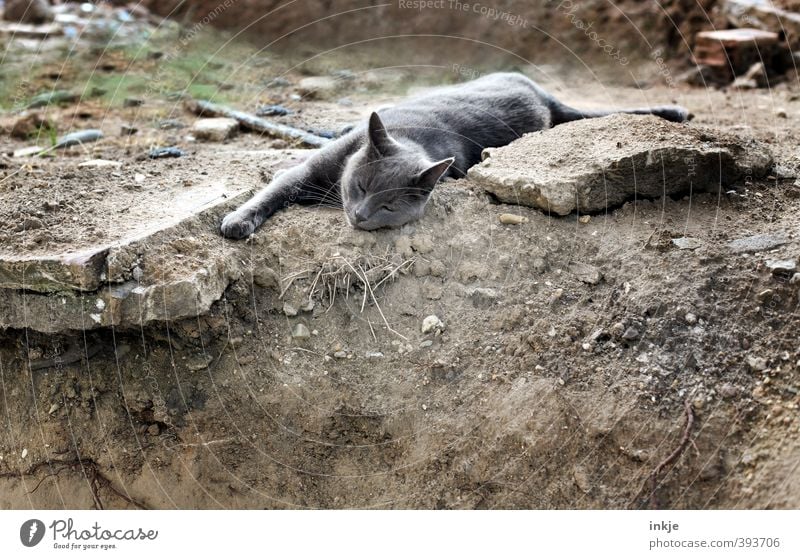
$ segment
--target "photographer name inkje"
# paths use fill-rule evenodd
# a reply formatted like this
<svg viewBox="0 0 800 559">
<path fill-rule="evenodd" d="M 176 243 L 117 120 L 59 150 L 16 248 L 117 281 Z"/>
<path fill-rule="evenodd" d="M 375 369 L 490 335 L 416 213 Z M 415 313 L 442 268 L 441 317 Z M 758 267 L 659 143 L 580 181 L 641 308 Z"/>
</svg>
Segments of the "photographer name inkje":
<svg viewBox="0 0 800 559">
<path fill-rule="evenodd" d="M 93 542 L 138 541 L 151 541 L 157 539 L 159 532 L 155 530 L 146 530 L 142 528 L 124 529 L 105 529 L 96 522 L 87 529 L 76 528 L 71 517 L 66 520 L 54 520 L 49 527 L 52 532 L 54 542 L 54 548 L 59 549 L 68 548 Z M 73 542 L 83 542 L 78 544 Z"/>
</svg>

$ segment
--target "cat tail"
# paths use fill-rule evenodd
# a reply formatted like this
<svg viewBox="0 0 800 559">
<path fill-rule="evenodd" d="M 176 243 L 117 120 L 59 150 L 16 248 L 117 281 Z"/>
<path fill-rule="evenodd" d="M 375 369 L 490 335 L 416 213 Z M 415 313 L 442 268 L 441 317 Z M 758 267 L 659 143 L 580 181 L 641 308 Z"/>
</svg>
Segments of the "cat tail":
<svg viewBox="0 0 800 559">
<path fill-rule="evenodd" d="M 590 118 L 596 118 L 620 113 L 629 114 L 646 115 L 651 114 L 673 122 L 681 123 L 690 120 L 693 116 L 686 108 L 676 105 L 659 106 L 648 108 L 597 110 L 579 110 L 560 103 L 557 103 L 551 106 L 551 113 L 553 121 L 553 126 L 568 122 Z"/>
</svg>

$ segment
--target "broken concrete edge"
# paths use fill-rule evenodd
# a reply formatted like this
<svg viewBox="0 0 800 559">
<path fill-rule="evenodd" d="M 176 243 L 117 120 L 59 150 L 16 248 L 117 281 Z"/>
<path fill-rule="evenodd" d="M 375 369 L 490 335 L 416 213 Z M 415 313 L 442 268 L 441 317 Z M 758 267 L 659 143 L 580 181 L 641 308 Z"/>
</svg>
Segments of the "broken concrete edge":
<svg viewBox="0 0 800 559">
<path fill-rule="evenodd" d="M 0 289 L 0 329 L 29 329 L 44 333 L 59 333 L 69 331 L 83 331 L 107 327 L 126 329 L 142 327 L 155 322 L 167 322 L 198 316 L 207 313 L 215 302 L 221 299 L 228 286 L 243 275 L 239 259 L 223 255 L 182 276 L 145 285 L 129 278 L 116 282 L 107 281 L 94 290 L 82 290 L 68 289 L 39 293 L 26 289 Z M 250 191 L 244 191 L 223 203 L 157 233 L 166 236 L 176 227 L 198 223 L 205 229 L 218 222 L 219 215 L 241 202 Z M 113 249 L 96 256 L 105 276 L 121 277 L 113 269 L 119 266 L 112 261 L 119 256 Z M 119 250 L 133 247 L 133 252 L 145 249 L 129 244 Z M 152 236 L 139 240 L 151 244 Z M 127 256 L 121 255 L 121 261 L 127 262 Z"/>
<path fill-rule="evenodd" d="M 120 283 L 130 278 L 121 277 L 112 264 L 120 252 L 154 235 L 165 232 L 178 226 L 188 219 L 202 216 L 207 212 L 231 206 L 244 200 L 250 193 L 250 189 L 237 191 L 221 202 L 217 199 L 202 205 L 193 216 L 183 216 L 161 223 L 154 227 L 140 231 L 134 235 L 121 240 L 85 249 L 80 252 L 41 256 L 21 256 L 10 254 L 0 254 L 0 289 L 13 289 L 44 293 L 59 293 L 70 290 L 78 292 L 92 292 L 109 283 Z"/>
<path fill-rule="evenodd" d="M 215 302 L 219 300 L 231 282 L 241 276 L 241 272 L 236 268 L 227 267 L 230 262 L 214 262 L 206 268 L 198 270 L 187 277 L 157 285 L 143 286 L 133 281 L 124 284 L 105 287 L 96 292 L 86 293 L 39 294 L 13 290 L 1 290 L 0 299 L 0 329 L 29 329 L 44 333 L 60 333 L 72 330 L 83 331 L 105 327 L 116 327 L 129 328 L 142 327 L 154 322 L 167 322 L 206 314 Z"/>
</svg>

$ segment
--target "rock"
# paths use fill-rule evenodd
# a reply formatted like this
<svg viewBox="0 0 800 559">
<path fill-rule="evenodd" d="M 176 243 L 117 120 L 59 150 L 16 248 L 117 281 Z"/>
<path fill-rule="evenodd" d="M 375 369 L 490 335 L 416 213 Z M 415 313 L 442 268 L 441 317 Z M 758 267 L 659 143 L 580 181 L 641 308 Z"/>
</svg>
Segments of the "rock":
<svg viewBox="0 0 800 559">
<path fill-rule="evenodd" d="M 44 107 L 51 105 L 58 105 L 71 103 L 76 101 L 81 97 L 78 95 L 69 91 L 58 90 L 54 91 L 50 91 L 34 96 L 26 107 L 26 109 L 30 109 Z"/>
<path fill-rule="evenodd" d="M 380 359 L 384 357 L 384 355 L 382 352 L 368 351 L 364 354 L 367 359 Z"/>
<path fill-rule="evenodd" d="M 205 354 L 203 355 L 198 355 L 191 358 L 186 361 L 186 367 L 191 371 L 200 371 L 206 369 L 213 360 L 213 356 Z"/>
<path fill-rule="evenodd" d="M 445 327 L 444 323 L 435 315 L 428 315 L 423 321 L 421 330 L 423 334 L 427 334 L 436 331 L 443 331 Z"/>
<path fill-rule="evenodd" d="M 487 308 L 495 304 L 500 297 L 500 295 L 495 289 L 489 288 L 474 288 L 468 292 L 468 296 L 471 300 L 474 306 L 478 308 Z"/>
<path fill-rule="evenodd" d="M 693 313 L 687 313 L 684 318 L 687 324 L 692 325 L 696 324 L 697 322 L 697 316 Z"/>
<path fill-rule="evenodd" d="M 753 253 L 772 249 L 787 243 L 787 237 L 782 233 L 776 234 L 763 234 L 737 239 L 729 243 L 729 248 L 735 253 Z"/>
<path fill-rule="evenodd" d="M 470 169 L 467 176 L 504 202 L 536 207 L 562 216 L 577 210 L 582 213 L 601 211 L 621 204 L 635 196 L 656 198 L 688 192 L 691 186 L 693 192 L 706 191 L 716 192 L 746 176 L 757 178 L 767 174 L 773 162 L 770 152 L 760 143 L 711 130 L 677 124 L 656 117 L 617 114 L 608 117 L 575 121 L 546 130 L 528 134 L 506 146 L 484 150 L 484 160 Z"/>
<path fill-rule="evenodd" d="M 774 290 L 770 289 L 767 289 L 760 292 L 756 295 L 756 299 L 761 302 L 764 302 L 770 299 L 774 294 Z"/>
<path fill-rule="evenodd" d="M 173 146 L 169 147 L 155 148 L 149 151 L 147 155 L 148 158 L 152 159 L 171 158 L 175 158 L 184 156 L 185 152 L 178 148 Z"/>
<path fill-rule="evenodd" d="M 672 239 L 672 244 L 678 248 L 682 250 L 694 250 L 702 246 L 703 243 L 699 239 L 687 237 L 683 237 Z"/>
<path fill-rule="evenodd" d="M 433 345 L 433 341 L 431 340 L 425 340 L 419 344 L 419 347 L 424 349 L 425 348 L 431 347 Z"/>
<path fill-rule="evenodd" d="M 775 260 L 771 259 L 766 261 L 765 266 L 775 275 L 791 275 L 796 271 L 797 267 L 796 260 L 792 259 L 780 260 Z"/>
<path fill-rule="evenodd" d="M 260 117 L 271 116 L 284 116 L 292 114 L 294 112 L 281 105 L 262 105 L 257 108 L 255 114 Z"/>
<path fill-rule="evenodd" d="M 639 331 L 633 326 L 627 328 L 621 336 L 624 340 L 631 341 L 637 340 L 641 335 Z"/>
<path fill-rule="evenodd" d="M 307 339 L 311 337 L 311 333 L 306 325 L 302 323 L 297 323 L 292 331 L 292 337 L 296 339 Z"/>
<path fill-rule="evenodd" d="M 528 218 L 523 216 L 508 213 L 504 213 L 499 215 L 499 220 L 502 224 L 511 225 L 517 225 L 528 222 Z"/>
<path fill-rule="evenodd" d="M 102 131 L 95 129 L 89 129 L 68 134 L 59 139 L 54 146 L 54 148 L 61 148 L 61 149 L 97 141 L 103 138 L 103 134 Z"/>
<path fill-rule="evenodd" d="M 341 350 L 334 352 L 333 356 L 337 359 L 346 359 L 347 357 L 347 352 L 342 350 Z"/>
<path fill-rule="evenodd" d="M 100 168 L 109 167 L 118 168 L 122 166 L 121 162 L 109 160 L 99 159 L 92 159 L 78 164 L 78 167 L 83 167 Z"/>
<path fill-rule="evenodd" d="M 221 142 L 232 137 L 238 132 L 239 124 L 235 119 L 220 117 L 218 118 L 201 118 L 196 121 L 191 129 L 192 134 L 199 140 L 208 141 Z"/>
<path fill-rule="evenodd" d="M 36 146 L 29 147 L 23 148 L 16 150 L 14 150 L 12 156 L 16 158 L 17 157 L 27 157 L 37 155 L 43 151 L 43 148 Z"/>
<path fill-rule="evenodd" d="M 602 278 L 602 274 L 598 268 L 592 265 L 579 262 L 570 262 L 568 267 L 570 272 L 578 278 L 581 282 L 593 285 L 598 284 Z"/>
<path fill-rule="evenodd" d="M 123 107 L 128 108 L 140 107 L 144 104 L 144 100 L 138 98 L 134 98 L 128 97 L 123 100 Z"/>
<path fill-rule="evenodd" d="M 127 136 L 134 135 L 138 133 L 139 129 L 132 125 L 122 125 L 120 129 L 120 134 L 123 136 Z"/>
<path fill-rule="evenodd" d="M 730 399 L 736 396 L 740 392 L 735 386 L 730 383 L 725 383 L 720 387 L 719 391 L 721 396 L 725 399 Z"/>
<path fill-rule="evenodd" d="M 48 413 L 48 415 L 53 415 L 60 407 L 61 406 L 57 403 L 53 403 L 50 407 Z"/>
<path fill-rule="evenodd" d="M 158 128 L 164 130 L 173 130 L 182 129 L 186 127 L 185 123 L 177 119 L 165 119 L 158 122 Z"/>
<path fill-rule="evenodd" d="M 788 116 L 787 112 L 785 108 L 779 108 L 775 110 L 775 113 L 776 117 L 784 119 L 788 118 Z"/>
<path fill-rule="evenodd" d="M 297 316 L 298 312 L 297 308 L 287 301 L 288 302 L 284 302 L 283 307 L 283 313 L 288 317 L 293 317 Z"/>
<path fill-rule="evenodd" d="M 793 274 L 789 282 L 792 285 L 796 285 L 800 284 L 800 273 L 796 273 L 794 274 Z"/>
<path fill-rule="evenodd" d="M 323 76 L 304 77 L 298 84 L 297 89 L 298 93 L 303 97 L 307 99 L 314 99 L 321 98 L 338 91 L 345 85 L 345 81 L 333 77 Z"/>
<path fill-rule="evenodd" d="M 749 355 L 746 359 L 748 365 L 752 371 L 759 372 L 764 371 L 767 367 L 767 361 L 765 358 L 756 356 Z"/>
<path fill-rule="evenodd" d="M 47 0 L 9 0 L 5 2 L 3 14 L 3 19 L 15 22 L 35 24 L 41 24 L 53 21 L 55 17 L 54 13 Z"/>
<path fill-rule="evenodd" d="M 590 223 L 591 219 L 591 216 L 589 215 L 581 215 L 578 220 L 581 224 L 586 224 Z"/>
</svg>

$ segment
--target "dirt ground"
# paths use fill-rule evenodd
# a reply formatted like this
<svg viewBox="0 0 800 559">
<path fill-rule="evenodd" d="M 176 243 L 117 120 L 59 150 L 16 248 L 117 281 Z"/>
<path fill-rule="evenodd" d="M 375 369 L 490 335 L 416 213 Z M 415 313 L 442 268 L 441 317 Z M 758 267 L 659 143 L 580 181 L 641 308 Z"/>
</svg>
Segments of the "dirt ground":
<svg viewBox="0 0 800 559">
<path fill-rule="evenodd" d="M 585 107 L 680 103 L 691 109 L 699 123 L 768 143 L 782 169 L 777 176 L 738 185 L 732 192 L 630 202 L 588 219 L 550 216 L 534 209 L 500 204 L 467 179 L 439 184 L 422 220 L 395 231 L 353 232 L 338 209 L 294 207 L 275 216 L 247 242 L 224 241 L 215 230 L 224 208 L 205 218 L 186 220 L 165 242 L 148 248 L 163 271 L 174 257 L 225 263 L 232 280 L 222 299 L 198 316 L 122 329 L 110 327 L 47 336 L 24 328 L 0 333 L 0 508 L 88 508 L 797 508 L 800 504 L 798 284 L 765 269 L 765 259 L 800 257 L 800 188 L 794 178 L 800 166 L 800 91 L 796 84 L 739 92 L 653 86 L 647 89 L 599 84 L 567 76 L 546 84 L 564 100 Z M 242 153 L 272 149 L 277 159 L 289 157 L 286 142 L 244 133 L 223 144 L 189 142 L 187 129 L 164 130 L 149 119 L 169 115 L 190 126 L 195 117 L 168 101 L 148 101 L 142 109 L 80 103 L 81 127 L 113 131 L 105 140 L 45 159 L 3 158 L 0 213 L 5 224 L 37 218 L 42 227 L 1 230 L 0 250 L 51 251 L 75 241 L 106 241 L 116 233 L 113 212 L 126 213 L 152 191 L 221 176 L 257 184 L 275 169 Z M 386 91 L 372 86 L 293 104 L 303 109 L 283 121 L 310 128 L 335 130 L 398 96 L 396 83 Z M 757 234 L 785 235 L 785 242 L 762 252 L 736 252 L 728 243 Z M 150 160 L 139 157 L 154 145 L 180 145 L 188 154 L 176 160 Z M 121 168 L 79 169 L 76 163 L 97 158 L 120 161 Z M 603 276 L 597 284 L 582 281 L 575 264 L 595 266 Z M 286 103 L 301 75 L 289 74 L 289 85 L 268 100 Z M 700 240 L 699 248 L 684 251 L 671 242 L 682 236 Z M 1 148 L 6 153 L 31 144 L 3 135 Z M 134 136 L 117 136 L 119 126 L 134 121 L 142 130 Z M 519 226 L 499 223 L 502 212 L 529 218 Z M 51 114 L 60 123 L 78 113 L 71 105 Z M 423 334 L 423 320 L 434 314 L 440 326 Z M 145 174 L 147 189 L 137 185 L 135 174 Z M 658 467 L 678 448 L 678 459 Z"/>
</svg>

